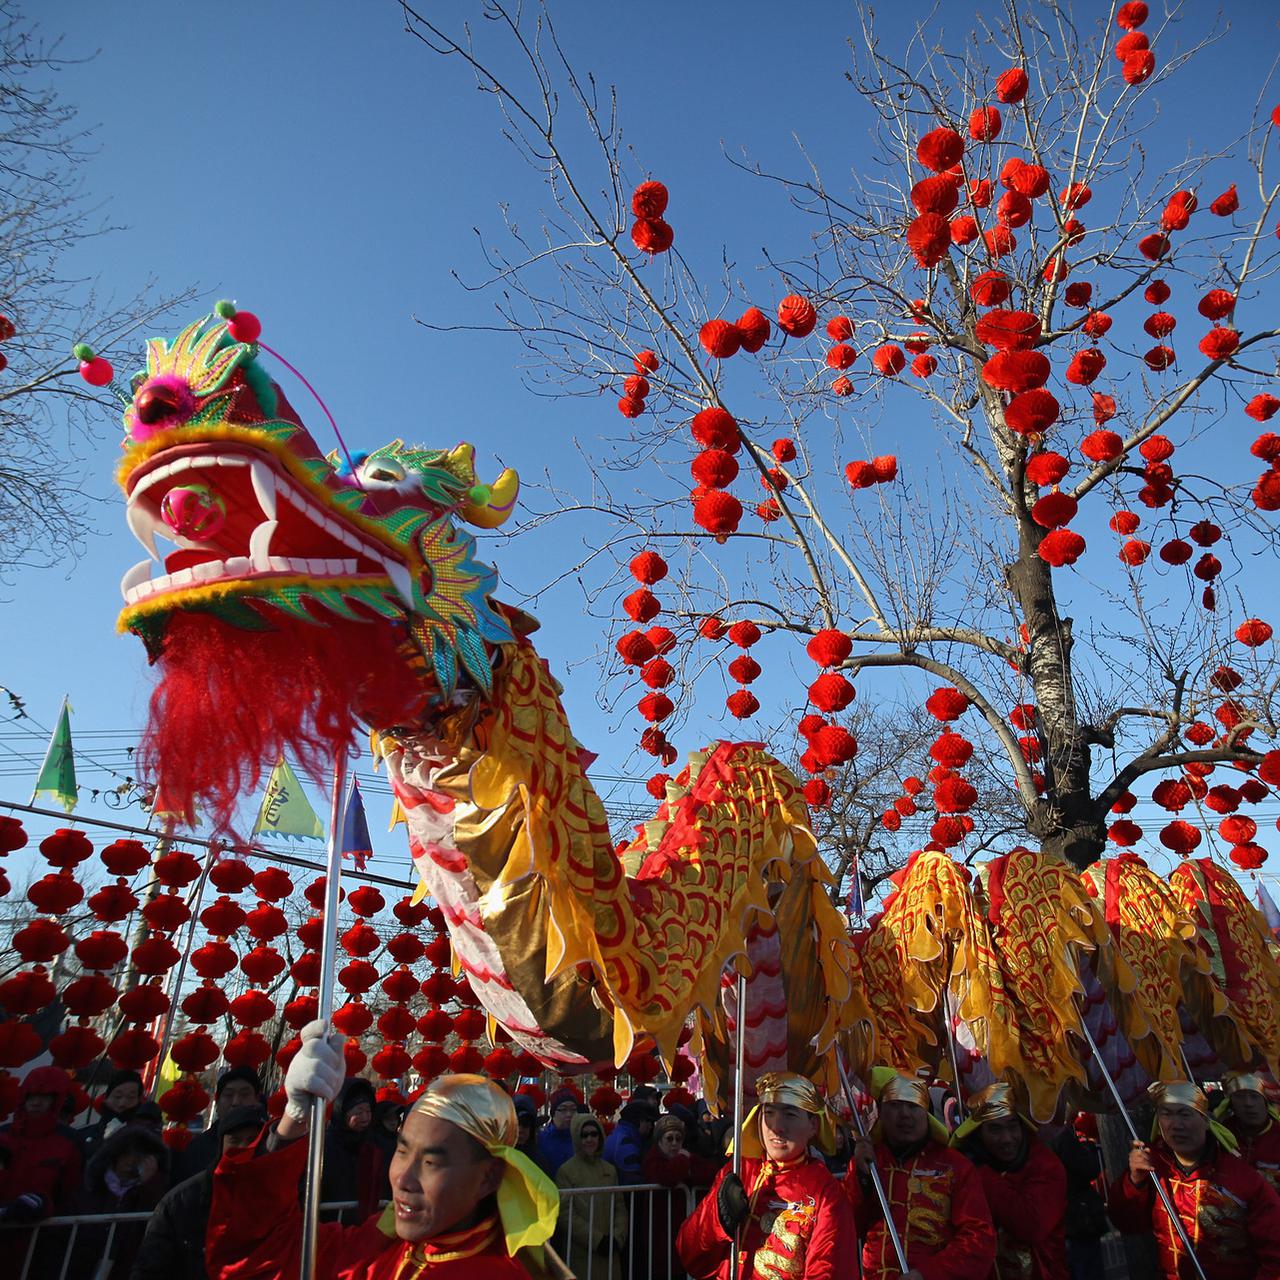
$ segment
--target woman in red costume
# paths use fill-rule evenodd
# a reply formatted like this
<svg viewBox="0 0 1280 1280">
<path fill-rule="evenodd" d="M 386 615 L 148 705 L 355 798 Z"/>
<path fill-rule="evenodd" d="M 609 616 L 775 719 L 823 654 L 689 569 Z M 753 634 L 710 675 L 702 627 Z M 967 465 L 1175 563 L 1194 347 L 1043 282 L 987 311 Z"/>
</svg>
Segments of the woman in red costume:
<svg viewBox="0 0 1280 1280">
<path fill-rule="evenodd" d="M 975 1164 L 997 1233 L 997 1256 L 988 1280 L 1067 1280 L 1065 1226 L 1067 1191 L 1066 1170 L 1061 1160 L 1039 1140 L 1029 1117 L 1017 1110 L 1012 1086 L 998 1081 L 971 1095 L 967 1103 L 969 1118 L 954 1133 L 950 1142 Z"/>
<path fill-rule="evenodd" d="M 518 1127 L 511 1097 L 485 1077 L 449 1074 L 434 1080 L 411 1107 L 400 1129 L 390 1169 L 392 1203 L 359 1226 L 320 1225 L 316 1280 L 523 1280 L 542 1271 L 541 1249 L 554 1227 L 559 1202 L 555 1185 L 514 1147 Z M 342 1036 L 324 1037 L 325 1023 L 316 1021 L 303 1030 L 303 1045 L 285 1077 L 288 1102 L 283 1118 L 251 1147 L 225 1155 L 216 1170 L 205 1256 L 211 1280 L 274 1280 L 299 1274 L 302 1226 L 297 1189 L 307 1161 L 307 1143 L 296 1140 L 306 1134 L 313 1097 L 331 1101 L 341 1087 L 343 1074 Z"/>
<path fill-rule="evenodd" d="M 741 1280 L 844 1280 L 854 1272 L 856 1243 L 848 1206 L 837 1183 L 821 1160 L 809 1154 L 812 1142 L 829 1154 L 835 1152 L 834 1129 L 828 1108 L 812 1082 L 802 1075 L 772 1072 L 757 1079 L 758 1102 L 743 1123 L 741 1177 L 722 1169 L 707 1196 L 680 1229 L 676 1248 L 687 1271 L 699 1280 L 728 1280 L 736 1234 Z"/>
<path fill-rule="evenodd" d="M 1232 1137 L 1211 1119 L 1205 1094 L 1191 1081 L 1153 1083 L 1149 1091 L 1156 1103 L 1157 1137 L 1149 1147 L 1135 1142 L 1127 1170 L 1111 1185 L 1108 1203 L 1109 1214 L 1118 1230 L 1136 1233 L 1154 1232 L 1161 1275 L 1167 1280 L 1195 1280 L 1198 1273 L 1152 1184 L 1152 1174 L 1161 1179 L 1207 1280 L 1280 1280 L 1280 1199 L 1259 1173 L 1234 1154 Z"/>
<path fill-rule="evenodd" d="M 873 1086 L 880 1113 L 870 1138 L 860 1138 L 855 1145 L 854 1158 L 844 1182 L 863 1244 L 862 1264 L 864 1280 L 888 1280 L 901 1274 L 870 1174 L 872 1163 L 876 1165 L 909 1266 L 908 1280 L 987 1280 L 996 1259 L 996 1235 L 978 1174 L 968 1160 L 947 1146 L 948 1134 L 930 1112 L 926 1082 L 882 1067 L 873 1071 Z"/>
</svg>

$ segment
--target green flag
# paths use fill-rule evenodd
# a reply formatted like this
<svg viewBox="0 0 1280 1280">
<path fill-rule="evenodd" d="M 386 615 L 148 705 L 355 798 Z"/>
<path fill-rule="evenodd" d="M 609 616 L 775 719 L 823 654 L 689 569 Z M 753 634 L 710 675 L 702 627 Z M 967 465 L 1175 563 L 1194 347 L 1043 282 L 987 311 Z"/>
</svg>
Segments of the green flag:
<svg viewBox="0 0 1280 1280">
<path fill-rule="evenodd" d="M 263 832 L 290 837 L 323 839 L 326 833 L 309 802 L 294 772 L 282 756 L 271 773 L 253 831 L 255 835 Z"/>
<path fill-rule="evenodd" d="M 58 720 L 36 782 L 32 803 L 42 796 L 57 801 L 69 814 L 77 806 L 78 792 L 69 717 L 70 709 L 68 700 L 64 698 Z"/>
</svg>

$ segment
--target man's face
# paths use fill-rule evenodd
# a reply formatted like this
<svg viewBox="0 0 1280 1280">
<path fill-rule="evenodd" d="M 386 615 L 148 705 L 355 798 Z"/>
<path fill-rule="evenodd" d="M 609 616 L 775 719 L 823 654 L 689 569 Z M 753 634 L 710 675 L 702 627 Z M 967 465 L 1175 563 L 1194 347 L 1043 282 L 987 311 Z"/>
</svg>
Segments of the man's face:
<svg viewBox="0 0 1280 1280">
<path fill-rule="evenodd" d="M 23 1109 L 26 1114 L 32 1116 L 41 1116 L 47 1114 L 53 1109 L 55 1102 L 55 1095 L 43 1093 L 34 1093 L 27 1096 L 23 1104 Z"/>
<path fill-rule="evenodd" d="M 533 1122 L 527 1117 L 522 1115 L 518 1117 L 518 1131 L 517 1144 L 522 1146 L 528 1143 L 532 1137 L 533 1129 Z"/>
<path fill-rule="evenodd" d="M 638 1133 L 642 1140 L 647 1140 L 653 1132 L 654 1126 L 654 1122 L 650 1119 L 646 1118 L 640 1120 L 637 1127 Z"/>
<path fill-rule="evenodd" d="M 576 1104 L 571 1101 L 559 1103 L 552 1114 L 552 1122 L 555 1128 L 565 1132 L 570 1128 L 573 1117 L 577 1112 Z"/>
<path fill-rule="evenodd" d="M 1265 1128 L 1269 1118 L 1266 1100 L 1263 1095 L 1253 1090 L 1240 1090 L 1230 1095 L 1230 1107 L 1235 1117 L 1248 1132 L 1258 1132 Z"/>
<path fill-rule="evenodd" d="M 1183 1159 L 1194 1159 L 1199 1157 L 1203 1151 L 1208 1130 L 1208 1119 L 1191 1107 L 1165 1103 L 1157 1108 L 1157 1119 L 1161 1136 L 1176 1155 Z"/>
<path fill-rule="evenodd" d="M 979 1126 L 979 1134 L 983 1147 L 993 1158 L 1002 1163 L 1010 1163 L 1016 1159 L 1021 1149 L 1024 1135 L 1024 1127 L 1016 1117 L 1011 1116 L 986 1121 Z"/>
<path fill-rule="evenodd" d="M 221 1153 L 224 1154 L 229 1151 L 242 1149 L 252 1145 L 260 1130 L 255 1127 L 245 1127 L 241 1126 L 222 1135 Z"/>
<path fill-rule="evenodd" d="M 367 1101 L 361 1101 L 356 1103 L 347 1110 L 345 1117 L 345 1124 L 348 1129 L 357 1132 L 366 1131 L 372 1120 L 372 1108 Z"/>
<path fill-rule="evenodd" d="M 236 1079 L 224 1085 L 216 1100 L 215 1109 L 217 1116 L 221 1118 L 237 1107 L 255 1105 L 259 1100 L 252 1084 L 247 1080 Z"/>
<path fill-rule="evenodd" d="M 496 1190 L 505 1170 L 503 1161 L 489 1157 L 480 1145 L 453 1123 L 411 1111 L 401 1125 L 389 1171 L 397 1237 L 411 1241 L 425 1240 L 467 1224 L 482 1200 Z"/>
<path fill-rule="evenodd" d="M 928 1131 L 928 1114 L 921 1105 L 903 1100 L 886 1100 L 879 1105 L 879 1116 L 884 1137 L 891 1146 L 908 1147 L 923 1140 Z"/>
<path fill-rule="evenodd" d="M 766 1156 L 774 1161 L 783 1162 L 798 1159 L 804 1154 L 817 1131 L 817 1121 L 813 1115 L 795 1106 L 776 1103 L 766 1103 L 761 1107 L 760 1118 L 761 1137 Z"/>
<path fill-rule="evenodd" d="M 140 1086 L 135 1082 L 125 1082 L 115 1086 L 106 1094 L 104 1105 L 112 1111 L 118 1114 L 137 1107 L 141 1101 L 142 1092 Z"/>
</svg>

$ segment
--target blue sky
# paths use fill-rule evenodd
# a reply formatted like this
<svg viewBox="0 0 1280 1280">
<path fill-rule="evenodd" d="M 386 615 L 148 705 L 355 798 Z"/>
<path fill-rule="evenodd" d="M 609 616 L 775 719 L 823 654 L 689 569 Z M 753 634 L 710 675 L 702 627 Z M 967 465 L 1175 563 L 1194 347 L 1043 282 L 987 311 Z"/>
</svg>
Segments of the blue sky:
<svg viewBox="0 0 1280 1280">
<path fill-rule="evenodd" d="M 58 89 L 97 133 L 87 188 L 124 229 L 92 245 L 75 266 L 123 296 L 154 275 L 164 290 L 198 285 L 203 308 L 228 295 L 262 317 L 265 336 L 320 388 L 353 448 L 373 447 L 398 435 L 433 446 L 472 440 L 484 471 L 512 464 L 531 481 L 548 469 L 562 486 L 583 493 L 591 478 L 573 443 L 589 453 L 620 424 L 611 398 L 554 401 L 533 396 L 521 385 L 518 344 L 499 333 L 432 334 L 413 321 L 491 324 L 492 299 L 462 291 L 449 273 L 482 274 L 474 227 L 497 235 L 504 201 L 529 222 L 546 202 L 541 186 L 500 139 L 498 115 L 461 66 L 434 57 L 403 32 L 398 5 L 369 1 L 175 7 L 145 0 L 121 6 L 65 0 L 28 8 L 83 61 L 62 70 Z M 627 140 L 636 149 L 636 173 L 652 172 L 671 187 L 682 249 L 711 264 L 723 245 L 750 272 L 762 243 L 799 249 L 806 227 L 788 215 L 779 193 L 729 168 L 721 151 L 746 145 L 765 161 L 796 167 L 795 131 L 832 180 L 861 161 L 867 124 L 845 75 L 854 20 L 850 5 L 812 1 L 797 5 L 710 2 L 698 4 L 552 5 L 575 65 L 618 87 Z M 33 717 L 51 726 L 61 694 L 70 693 L 82 752 L 118 764 L 123 736 L 141 724 L 149 684 L 139 643 L 114 635 L 119 575 L 139 557 L 115 503 L 95 507 L 85 555 L 67 569 L 17 577 L 0 617 L 1 681 L 25 699 Z M 1234 28 L 1207 53 L 1147 139 L 1151 164 L 1183 153 L 1201 112 L 1244 120 L 1277 46 L 1273 5 L 1257 0 L 1229 6 Z M 627 756 L 636 728 L 600 710 L 602 625 L 583 616 L 581 591 L 571 580 L 539 603 L 542 650 L 565 681 L 571 719 L 607 774 L 645 776 L 648 762 Z M 499 570 L 516 591 L 531 591 L 580 555 L 591 530 L 566 524 L 502 549 Z M 886 44 L 900 43 L 922 6 L 886 6 L 880 20 Z M 107 422 L 95 455 L 99 491 L 108 496 L 117 429 Z M 478 5 L 451 1 L 429 7 L 452 30 L 477 15 Z M 30 784 L 0 760 L 6 796 L 25 800 Z M 29 754 L 20 726 L 0 725 L 0 745 Z M 282 379 L 322 444 L 321 416 Z M 402 846 L 374 833 L 392 866 Z M 84 782 L 100 787 L 108 775 L 85 768 Z M 618 799 L 638 803 L 644 794 L 623 786 Z M 1078 5 L 1082 25 L 1104 6 Z M 499 67 L 509 65 L 502 46 L 490 44 Z M 1188 21 L 1167 42 L 1194 35 Z"/>
</svg>

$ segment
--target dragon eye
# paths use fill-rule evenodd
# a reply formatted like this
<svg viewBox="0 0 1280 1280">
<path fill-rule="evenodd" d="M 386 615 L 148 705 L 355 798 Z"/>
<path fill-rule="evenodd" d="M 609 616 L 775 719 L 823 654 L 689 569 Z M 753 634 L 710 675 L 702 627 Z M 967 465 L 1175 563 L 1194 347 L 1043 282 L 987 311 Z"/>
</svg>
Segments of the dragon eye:
<svg viewBox="0 0 1280 1280">
<path fill-rule="evenodd" d="M 404 480 L 406 473 L 404 467 L 393 459 L 384 457 L 382 458 L 372 458 L 364 462 L 360 470 L 362 481 L 376 485 L 394 485 Z"/>
</svg>

